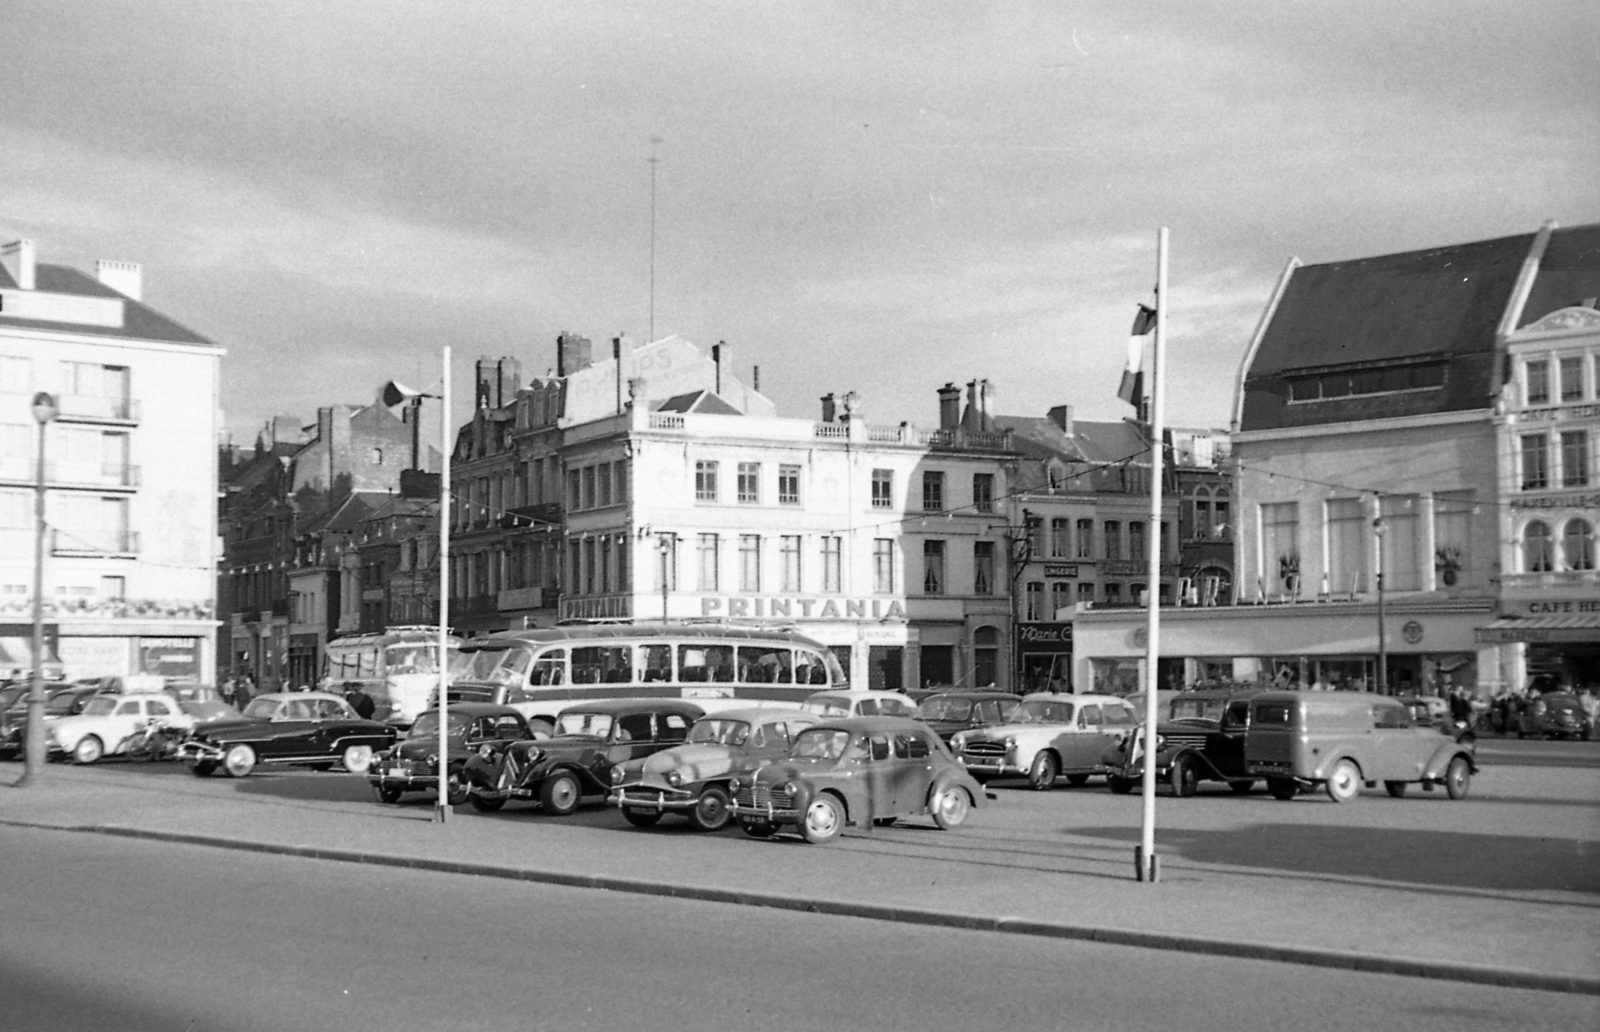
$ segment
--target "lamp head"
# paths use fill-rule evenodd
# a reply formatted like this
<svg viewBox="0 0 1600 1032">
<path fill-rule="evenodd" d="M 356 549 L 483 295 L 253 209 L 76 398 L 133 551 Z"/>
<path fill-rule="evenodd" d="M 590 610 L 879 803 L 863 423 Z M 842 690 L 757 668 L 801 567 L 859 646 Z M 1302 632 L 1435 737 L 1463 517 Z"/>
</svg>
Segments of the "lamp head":
<svg viewBox="0 0 1600 1032">
<path fill-rule="evenodd" d="M 56 397 L 46 392 L 38 392 L 33 397 L 31 406 L 35 421 L 42 425 L 54 420 L 59 415 L 59 405 Z"/>
</svg>

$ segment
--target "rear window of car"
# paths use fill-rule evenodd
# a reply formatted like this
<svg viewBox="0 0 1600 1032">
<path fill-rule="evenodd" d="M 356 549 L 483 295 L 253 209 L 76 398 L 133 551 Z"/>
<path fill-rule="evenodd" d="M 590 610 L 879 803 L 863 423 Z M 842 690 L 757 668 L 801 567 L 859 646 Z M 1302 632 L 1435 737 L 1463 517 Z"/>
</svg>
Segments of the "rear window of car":
<svg viewBox="0 0 1600 1032">
<path fill-rule="evenodd" d="M 1288 726 L 1292 724 L 1293 704 L 1285 702 L 1259 703 L 1254 708 L 1254 724 L 1258 726 Z"/>
</svg>

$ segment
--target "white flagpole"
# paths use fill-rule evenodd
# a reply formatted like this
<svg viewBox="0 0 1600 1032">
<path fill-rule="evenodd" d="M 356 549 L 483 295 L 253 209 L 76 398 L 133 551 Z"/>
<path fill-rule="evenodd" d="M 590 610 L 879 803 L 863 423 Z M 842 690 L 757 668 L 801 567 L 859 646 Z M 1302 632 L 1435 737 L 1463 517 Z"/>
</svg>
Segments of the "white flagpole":
<svg viewBox="0 0 1600 1032">
<path fill-rule="evenodd" d="M 438 791 L 434 820 L 446 823 L 450 814 L 448 798 L 449 741 L 448 734 L 448 639 L 450 587 L 449 536 L 451 512 L 451 432 L 452 424 L 451 401 L 451 346 L 445 345 L 443 350 L 441 437 L 442 470 L 440 476 L 439 515 L 439 532 L 440 592 L 438 626 L 438 702 L 439 722 L 438 767 Z"/>
<path fill-rule="evenodd" d="M 1142 772 L 1143 814 L 1141 844 L 1136 855 L 1137 875 L 1139 881 L 1154 882 L 1159 879 L 1159 867 L 1155 847 L 1156 732 L 1158 723 L 1159 591 L 1163 543 L 1161 529 L 1164 464 L 1164 345 L 1167 307 L 1168 228 L 1161 227 L 1158 234 L 1157 294 L 1155 332 L 1150 377 L 1151 511 L 1148 534 L 1147 639 L 1145 682 L 1144 762 Z"/>
</svg>

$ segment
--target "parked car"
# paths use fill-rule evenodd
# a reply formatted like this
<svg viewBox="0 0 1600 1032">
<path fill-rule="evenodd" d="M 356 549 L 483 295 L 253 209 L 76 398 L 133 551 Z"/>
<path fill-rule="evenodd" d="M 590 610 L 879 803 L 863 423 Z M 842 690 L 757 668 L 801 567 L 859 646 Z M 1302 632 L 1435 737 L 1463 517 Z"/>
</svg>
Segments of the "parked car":
<svg viewBox="0 0 1600 1032">
<path fill-rule="evenodd" d="M 1234 792 L 1249 793 L 1257 781 L 1247 770 L 1244 753 L 1250 713 L 1249 700 L 1261 692 L 1259 688 L 1240 689 L 1206 689 L 1178 694 L 1169 699 L 1164 717 L 1157 725 L 1155 764 L 1158 779 L 1171 786 L 1176 797 L 1193 796 L 1202 781 L 1225 781 Z M 1104 759 L 1109 769 L 1107 783 L 1114 793 L 1129 793 L 1142 776 L 1145 752 L 1142 733 L 1127 736 L 1109 746 Z"/>
<path fill-rule="evenodd" d="M 70 757 L 79 764 L 93 764 L 103 757 L 124 754 L 130 743 L 152 723 L 158 721 L 170 727 L 187 727 L 193 724 L 192 718 L 183 713 L 177 702 L 161 692 L 131 692 L 124 694 L 95 696 L 79 714 L 60 717 L 49 722 L 46 729 L 48 754 L 53 758 Z"/>
<path fill-rule="evenodd" d="M 950 745 L 966 768 L 980 781 L 991 778 L 1025 776 L 1035 790 L 1050 789 L 1063 773 L 1071 786 L 1085 785 L 1091 776 L 1111 773 L 1106 760 L 1106 748 L 1130 734 L 1137 722 L 1134 710 L 1121 698 L 1110 695 L 1040 693 L 1024 697 L 1008 723 L 955 734 Z"/>
<path fill-rule="evenodd" d="M 1593 732 L 1592 722 L 1577 695 L 1562 691 L 1553 691 L 1538 695 L 1528 700 L 1517 718 L 1516 732 L 1518 738 L 1534 737 L 1591 739 Z"/>
<path fill-rule="evenodd" d="M 1466 798 L 1472 774 L 1476 774 L 1475 741 L 1458 741 L 1435 728 L 1416 726 L 1410 708 L 1396 699 L 1363 692 L 1297 692 L 1271 691 L 1256 696 L 1250 700 L 1250 723 L 1245 742 L 1246 767 L 1250 776 L 1266 778 L 1269 790 L 1277 799 L 1293 799 L 1302 789 L 1322 787 L 1336 803 L 1353 799 L 1363 787 L 1382 783 L 1390 796 L 1400 798 L 1414 782 L 1429 792 L 1442 785 L 1451 799 Z"/>
<path fill-rule="evenodd" d="M 469 756 L 481 748 L 502 746 L 518 741 L 529 741 L 535 737 L 526 720 L 518 711 L 506 706 L 483 703 L 460 703 L 449 706 L 447 735 L 447 801 L 454 806 L 467 801 L 467 786 L 461 770 Z M 369 779 L 377 799 L 384 803 L 397 803 L 406 792 L 437 792 L 439 773 L 439 721 L 438 708 L 420 712 L 405 737 L 387 750 L 375 754 L 369 770 Z"/>
<path fill-rule="evenodd" d="M 178 755 L 197 776 L 208 776 L 220 767 L 232 777 L 245 777 L 259 764 L 298 764 L 326 770 L 338 763 L 352 773 L 365 774 L 375 752 L 389 748 L 399 735 L 393 726 L 359 718 L 341 696 L 320 692 L 267 693 L 251 699 L 238 719 L 213 721 L 198 727 L 179 746 Z"/>
<path fill-rule="evenodd" d="M 609 793 L 613 766 L 645 757 L 686 741 L 690 726 L 704 714 L 699 706 L 682 700 L 660 698 L 598 700 L 571 706 L 559 714 L 553 736 L 533 741 L 516 741 L 499 746 L 485 745 L 464 764 L 463 772 L 468 784 L 469 803 L 482 812 L 499 810 L 509 799 L 539 801 L 547 813 L 566 816 L 575 810 L 584 796 Z"/>
<path fill-rule="evenodd" d="M 796 734 L 820 721 L 818 714 L 791 707 L 754 707 L 720 711 L 700 717 L 692 726 L 684 743 L 613 767 L 610 801 L 619 807 L 628 823 L 641 827 L 656 824 L 664 813 L 681 813 L 699 830 L 716 832 L 732 820 L 729 780 L 734 776 L 786 756 Z"/>
<path fill-rule="evenodd" d="M 957 732 L 996 725 L 1010 721 L 1022 698 L 1009 692 L 949 690 L 926 696 L 918 704 L 914 716 L 934 729 L 947 744 Z"/>
<path fill-rule="evenodd" d="M 838 717 L 883 715 L 913 717 L 917 704 L 900 692 L 864 689 L 822 691 L 809 696 L 802 702 L 802 708 L 828 718 Z"/>
<path fill-rule="evenodd" d="M 826 720 L 799 733 L 786 759 L 734 777 L 730 782 L 734 815 L 747 835 L 767 838 L 786 826 L 794 826 L 808 843 L 822 843 L 837 837 L 847 825 L 867 828 L 906 816 L 930 815 L 940 829 L 954 828 L 964 821 L 971 807 L 984 804 L 984 789 L 962 767 L 933 730 L 921 722 L 899 717 L 863 717 Z"/>
<path fill-rule="evenodd" d="M 0 715 L 0 758 L 16 758 L 21 756 L 25 748 L 29 692 L 32 687 L 25 682 L 20 685 L 9 686 L 6 691 L 18 688 L 19 692 Z M 80 713 L 97 693 L 94 687 L 48 681 L 44 686 L 47 692 L 44 713 L 46 727 L 56 719 Z"/>
</svg>

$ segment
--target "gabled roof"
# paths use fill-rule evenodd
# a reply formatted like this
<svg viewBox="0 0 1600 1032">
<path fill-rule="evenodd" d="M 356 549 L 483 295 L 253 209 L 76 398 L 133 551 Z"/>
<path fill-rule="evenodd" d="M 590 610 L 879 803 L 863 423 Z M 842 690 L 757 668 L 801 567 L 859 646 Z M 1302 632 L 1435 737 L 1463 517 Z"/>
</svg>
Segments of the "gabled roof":
<svg viewBox="0 0 1600 1032">
<path fill-rule="evenodd" d="M 662 412 L 688 413 L 693 412 L 715 414 L 740 415 L 744 414 L 712 391 L 706 390 L 698 390 L 666 399 L 657 406 L 655 411 Z"/>
<path fill-rule="evenodd" d="M 391 496 L 385 492 L 352 492 L 327 510 L 315 516 L 296 532 L 303 534 L 332 532 L 337 533 L 354 533 L 376 508 L 386 503 Z"/>
<path fill-rule="evenodd" d="M 213 346 L 213 342 L 138 301 L 129 298 L 91 276 L 70 267 L 44 264 L 35 266 L 35 291 L 43 293 L 122 299 L 124 303 L 124 323 L 120 328 L 58 321 L 15 318 L 0 312 L 0 326 L 13 326 L 79 334 Z M 17 283 L 4 268 L 0 266 L 0 288 L 17 289 Z"/>
</svg>

